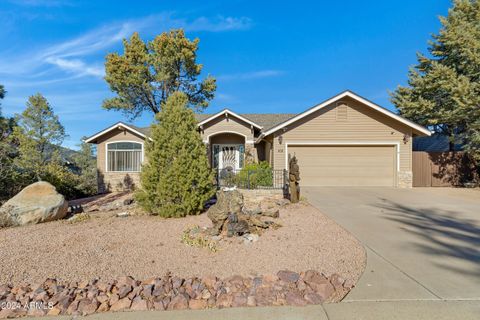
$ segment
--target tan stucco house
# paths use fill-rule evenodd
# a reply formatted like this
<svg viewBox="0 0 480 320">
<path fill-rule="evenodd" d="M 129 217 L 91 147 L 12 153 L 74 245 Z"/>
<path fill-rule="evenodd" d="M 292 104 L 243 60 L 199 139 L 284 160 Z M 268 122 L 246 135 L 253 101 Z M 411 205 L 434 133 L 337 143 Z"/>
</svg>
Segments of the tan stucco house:
<svg viewBox="0 0 480 320">
<path fill-rule="evenodd" d="M 430 136 L 430 131 L 350 91 L 345 91 L 299 114 L 240 114 L 226 108 L 215 114 L 197 114 L 198 129 L 204 141 L 212 168 L 221 169 L 228 167 L 234 169 L 242 169 L 246 155 L 258 161 L 267 161 L 276 170 L 287 169 L 288 155 L 296 155 L 301 171 L 301 185 L 306 186 L 369 186 L 412 187 L 412 138 L 416 136 Z M 145 160 L 144 143 L 149 137 L 149 129 L 119 122 L 88 138 L 85 142 L 97 144 L 97 157 L 100 191 L 119 189 L 138 184 L 141 165 Z"/>
</svg>

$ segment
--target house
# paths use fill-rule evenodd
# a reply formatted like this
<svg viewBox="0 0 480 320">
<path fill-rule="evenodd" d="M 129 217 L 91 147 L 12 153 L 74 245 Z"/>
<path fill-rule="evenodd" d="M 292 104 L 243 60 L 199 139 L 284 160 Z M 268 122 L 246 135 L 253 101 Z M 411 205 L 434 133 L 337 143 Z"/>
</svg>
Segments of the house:
<svg viewBox="0 0 480 320">
<path fill-rule="evenodd" d="M 275 170 L 287 169 L 288 157 L 294 155 L 298 158 L 301 174 L 301 186 L 371 186 L 412 187 L 412 137 L 430 136 L 429 130 L 402 117 L 350 91 L 345 91 L 298 114 L 239 114 L 229 109 L 225 109 L 215 114 L 197 114 L 198 129 L 206 146 L 211 166 L 217 169 L 242 169 L 245 157 L 249 156 L 258 161 L 268 161 Z M 144 150 L 144 141 L 149 138 L 149 129 L 119 122 L 88 138 L 85 142 L 97 144 L 97 156 L 100 191 L 127 187 L 131 184 L 138 184 L 141 164 L 145 159 Z"/>
</svg>

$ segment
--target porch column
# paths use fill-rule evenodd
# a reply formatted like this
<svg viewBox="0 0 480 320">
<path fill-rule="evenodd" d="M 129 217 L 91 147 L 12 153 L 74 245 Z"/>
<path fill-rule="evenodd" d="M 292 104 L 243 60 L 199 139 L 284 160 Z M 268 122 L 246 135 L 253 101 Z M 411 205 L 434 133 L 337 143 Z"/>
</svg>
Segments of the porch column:
<svg viewBox="0 0 480 320">
<path fill-rule="evenodd" d="M 211 144 L 208 142 L 204 142 L 206 149 L 208 162 L 211 168 L 212 164 L 212 153 Z"/>
<path fill-rule="evenodd" d="M 258 162 L 258 156 L 257 151 L 254 145 L 254 143 L 249 143 L 245 142 L 245 163 L 249 163 Z"/>
</svg>

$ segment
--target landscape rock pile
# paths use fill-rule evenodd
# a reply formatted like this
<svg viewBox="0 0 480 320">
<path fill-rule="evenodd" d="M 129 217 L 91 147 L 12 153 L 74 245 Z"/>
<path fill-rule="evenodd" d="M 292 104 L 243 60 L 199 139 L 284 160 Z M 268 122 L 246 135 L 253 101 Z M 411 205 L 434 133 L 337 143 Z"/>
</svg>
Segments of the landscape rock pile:
<svg viewBox="0 0 480 320">
<path fill-rule="evenodd" d="M 143 281 L 136 280 L 131 277 L 121 277 L 114 281 L 108 282 L 97 280 L 62 284 L 54 279 L 49 279 L 38 285 L 20 285 L 14 286 L 0 285 L 0 319 L 23 316 L 64 315 L 87 315 L 98 312 L 130 310 L 134 311 L 145 310 L 170 310 L 266 306 L 278 306 L 282 305 L 303 306 L 310 304 L 319 304 L 338 300 L 350 290 L 352 285 L 336 274 L 328 278 L 320 273 L 312 270 L 300 273 L 284 270 L 274 275 L 268 275 L 252 277 L 233 276 L 223 280 L 213 277 L 193 278 L 183 279 L 168 274 L 161 278 L 153 278 Z"/>
<path fill-rule="evenodd" d="M 236 236 L 241 236 L 249 234 L 256 234 L 261 233 L 264 229 L 280 227 L 270 218 L 278 218 L 280 206 L 263 211 L 260 207 L 250 210 L 245 207 L 243 194 L 237 190 L 221 190 L 216 193 L 217 200 L 216 204 L 210 207 L 207 212 L 207 216 L 212 222 L 213 226 L 210 230 L 210 234 L 216 236 L 221 235 L 225 235 L 229 237 Z"/>
</svg>

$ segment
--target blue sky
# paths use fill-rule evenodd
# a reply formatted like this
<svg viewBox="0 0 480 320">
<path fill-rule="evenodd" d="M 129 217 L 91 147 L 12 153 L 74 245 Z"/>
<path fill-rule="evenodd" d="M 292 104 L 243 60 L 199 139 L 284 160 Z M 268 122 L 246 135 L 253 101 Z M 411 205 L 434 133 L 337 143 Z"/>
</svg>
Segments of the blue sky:
<svg viewBox="0 0 480 320">
<path fill-rule="evenodd" d="M 145 41 L 171 28 L 185 28 L 188 38 L 200 37 L 198 61 L 204 65 L 204 74 L 211 74 L 218 79 L 217 95 L 206 112 L 214 112 L 226 107 L 241 113 L 299 112 L 347 88 L 393 111 L 387 92 L 406 82 L 408 68 L 416 63 L 416 51 L 425 52 L 430 35 L 439 29 L 438 15 L 446 15 L 451 4 L 449 0 L 333 1 L 154 1 L 0 0 L 0 83 L 5 85 L 8 94 L 2 104 L 3 114 L 11 115 L 23 111 L 27 97 L 39 91 L 46 96 L 63 123 L 69 136 L 63 145 L 74 148 L 82 136 L 92 134 L 120 120 L 127 121 L 120 112 L 101 110 L 102 100 L 112 95 L 104 79 L 104 57 L 108 52 L 122 52 L 121 40 L 137 30 Z M 133 122 L 146 127 L 154 117 L 147 113 Z"/>
</svg>

